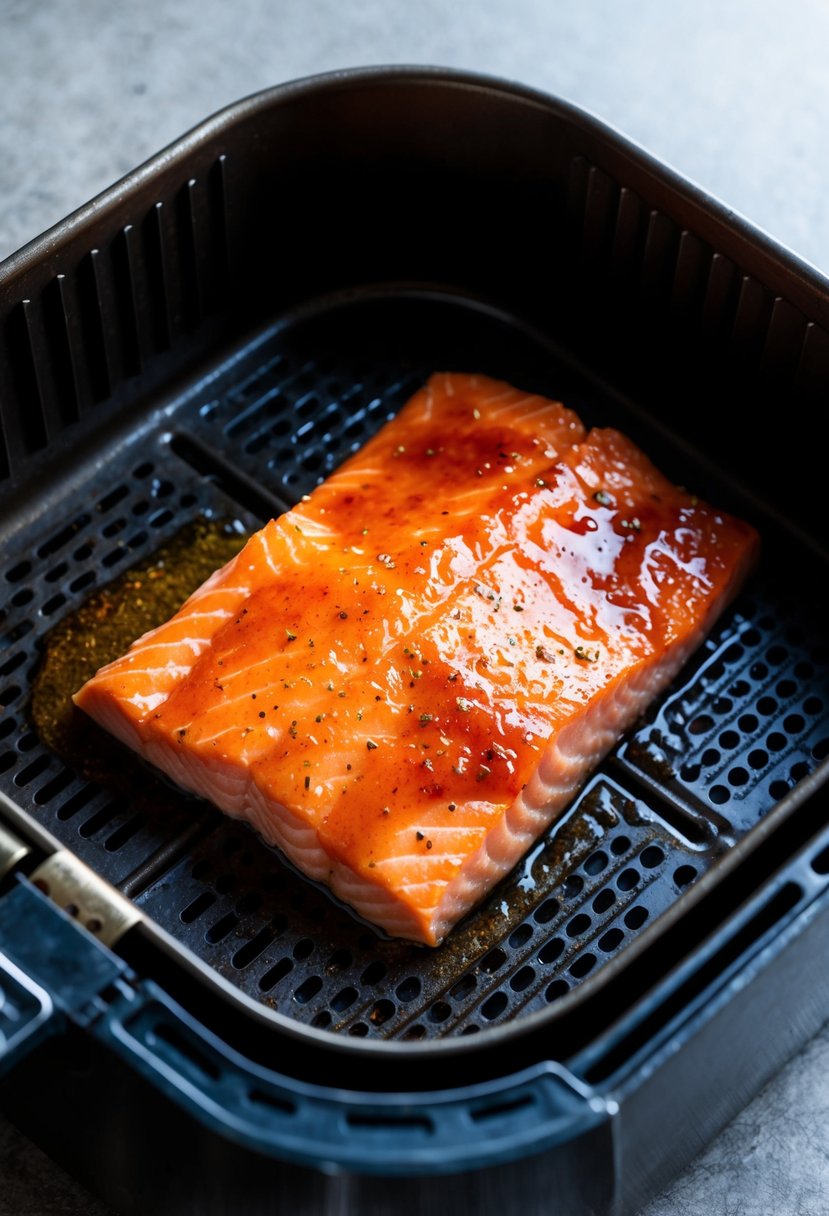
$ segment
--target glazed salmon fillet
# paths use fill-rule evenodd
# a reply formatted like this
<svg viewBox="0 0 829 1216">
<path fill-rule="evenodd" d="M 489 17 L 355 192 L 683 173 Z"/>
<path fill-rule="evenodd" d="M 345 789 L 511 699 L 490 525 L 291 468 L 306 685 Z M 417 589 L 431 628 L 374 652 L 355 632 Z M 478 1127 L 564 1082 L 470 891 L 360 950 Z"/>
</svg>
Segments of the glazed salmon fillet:
<svg viewBox="0 0 829 1216">
<path fill-rule="evenodd" d="M 676 674 L 738 589 L 757 555 L 755 530 L 672 485 L 620 432 L 586 428 L 562 405 L 480 376 L 437 373 L 381 431 L 300 504 L 253 535 L 238 556 L 197 590 L 172 619 L 136 642 L 127 654 L 100 670 L 74 697 L 80 708 L 176 781 L 250 824 L 305 872 L 388 933 L 433 946 L 516 862 L 567 805 L 591 769 Z"/>
</svg>

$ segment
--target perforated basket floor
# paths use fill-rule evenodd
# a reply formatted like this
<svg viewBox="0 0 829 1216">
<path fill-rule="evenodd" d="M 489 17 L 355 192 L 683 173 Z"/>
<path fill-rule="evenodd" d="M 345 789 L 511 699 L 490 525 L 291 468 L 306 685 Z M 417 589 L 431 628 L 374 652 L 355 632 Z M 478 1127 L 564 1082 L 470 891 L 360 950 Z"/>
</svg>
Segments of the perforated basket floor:
<svg viewBox="0 0 829 1216">
<path fill-rule="evenodd" d="M 613 421 L 637 439 L 673 476 L 724 505 L 750 513 L 641 420 L 511 323 L 458 300 L 401 296 L 331 304 L 267 331 L 177 402 L 164 419 L 78 479 L 68 475 L 60 508 L 20 531 L 2 573 L 0 784 L 17 802 L 105 877 L 129 893 L 148 915 L 246 993 L 302 1022 L 350 1035 L 413 1038 L 474 1033 L 550 1003 L 594 972 L 667 907 L 829 752 L 829 669 L 815 561 L 759 521 L 766 548 L 759 574 L 665 697 L 602 765 L 562 821 L 436 952 L 381 938 L 293 871 L 252 833 L 183 794 L 163 808 L 86 781 L 47 749 L 31 725 L 30 694 L 46 633 L 89 594 L 205 514 L 247 530 L 307 492 L 386 419 L 433 369 L 478 370 L 566 400 L 590 423 Z"/>
</svg>

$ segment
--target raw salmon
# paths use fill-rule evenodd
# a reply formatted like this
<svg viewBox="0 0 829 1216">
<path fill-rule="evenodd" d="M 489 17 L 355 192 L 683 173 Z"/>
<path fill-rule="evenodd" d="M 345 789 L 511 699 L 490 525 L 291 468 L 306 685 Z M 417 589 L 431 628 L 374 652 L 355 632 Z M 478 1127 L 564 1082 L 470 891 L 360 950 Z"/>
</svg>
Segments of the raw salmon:
<svg viewBox="0 0 829 1216">
<path fill-rule="evenodd" d="M 210 578 L 169 622 L 138 640 L 127 654 L 101 670 L 75 695 L 78 706 L 182 785 L 248 822 L 303 870 L 388 933 L 433 945 L 505 874 L 568 803 L 585 776 L 681 667 L 736 591 L 757 555 L 755 530 L 672 485 L 628 439 L 612 429 L 586 430 L 566 407 L 480 376 L 439 373 L 362 449 L 300 504 L 256 533 L 236 558 Z"/>
</svg>

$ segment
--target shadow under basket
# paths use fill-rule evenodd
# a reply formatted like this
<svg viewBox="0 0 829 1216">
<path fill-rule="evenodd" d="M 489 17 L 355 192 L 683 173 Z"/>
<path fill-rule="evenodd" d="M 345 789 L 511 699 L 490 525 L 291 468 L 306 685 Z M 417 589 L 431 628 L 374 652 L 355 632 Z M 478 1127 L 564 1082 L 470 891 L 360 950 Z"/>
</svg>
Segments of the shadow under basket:
<svg viewBox="0 0 829 1216">
<path fill-rule="evenodd" d="M 829 684 L 822 452 L 801 439 L 829 391 L 829 308 L 824 280 L 602 125 L 557 100 L 494 80 L 442 71 L 381 69 L 328 76 L 262 93 L 223 112 L 0 266 L 0 490 L 4 513 L 0 588 L 0 1093 L 4 1109 L 29 1135 L 122 1213 L 269 1212 L 291 1203 L 298 1212 L 421 1213 L 430 1202 L 481 1213 L 503 1211 L 505 1194 L 521 1212 L 633 1213 L 712 1137 L 829 1015 L 829 982 L 814 961 L 829 938 L 829 826 L 823 789 L 829 744 Z M 483 372 L 566 402 L 590 425 L 613 425 L 633 437 L 671 478 L 754 523 L 764 543 L 758 572 L 669 690 L 603 762 L 556 826 L 436 951 L 382 937 L 301 876 L 248 830 L 140 768 L 108 773 L 91 731 L 82 754 L 61 748 L 38 716 L 44 659 L 87 605 L 207 531 L 229 545 L 299 500 L 367 440 L 435 369 Z"/>
</svg>

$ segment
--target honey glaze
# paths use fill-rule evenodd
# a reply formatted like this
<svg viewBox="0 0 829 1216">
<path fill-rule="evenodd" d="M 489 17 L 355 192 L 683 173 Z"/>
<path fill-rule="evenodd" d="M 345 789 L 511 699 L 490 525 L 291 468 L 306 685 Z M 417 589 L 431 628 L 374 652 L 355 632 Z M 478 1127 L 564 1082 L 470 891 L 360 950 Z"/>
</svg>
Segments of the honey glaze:
<svg viewBox="0 0 829 1216">
<path fill-rule="evenodd" d="M 305 872 L 392 935 L 436 945 L 468 908 L 513 867 L 554 816 L 563 812 L 592 767 L 667 683 L 727 603 L 755 560 L 755 531 L 671 484 L 634 445 L 613 429 L 588 432 L 567 407 L 484 377 L 439 372 L 362 449 L 299 504 L 266 526 L 177 613 L 75 692 L 75 703 L 180 784 L 200 793 L 234 818 L 245 818 Z"/>
</svg>

